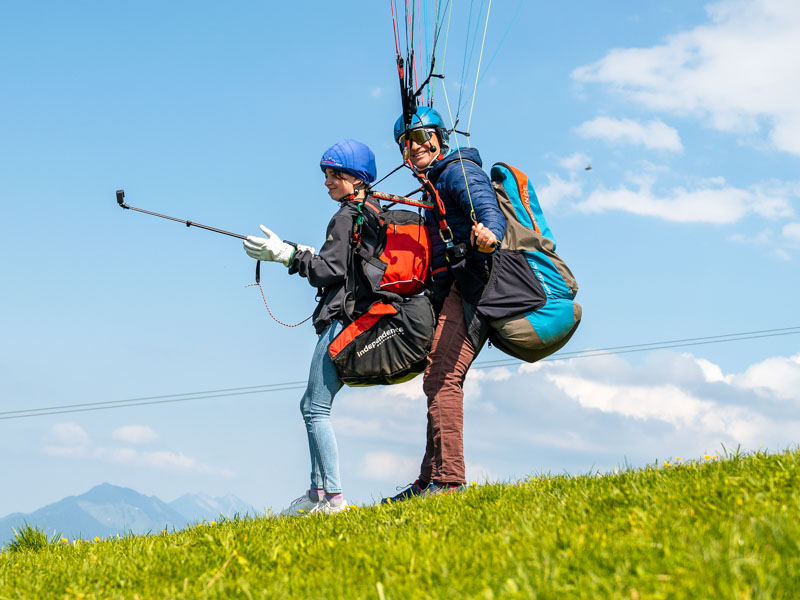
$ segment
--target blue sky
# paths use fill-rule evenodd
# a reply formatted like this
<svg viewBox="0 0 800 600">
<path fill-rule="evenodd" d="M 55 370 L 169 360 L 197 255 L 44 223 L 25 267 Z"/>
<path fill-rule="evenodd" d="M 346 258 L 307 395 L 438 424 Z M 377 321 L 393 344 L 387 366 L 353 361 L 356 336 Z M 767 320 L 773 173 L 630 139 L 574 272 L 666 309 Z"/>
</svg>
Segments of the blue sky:
<svg viewBox="0 0 800 600">
<path fill-rule="evenodd" d="M 236 240 L 117 208 L 113 191 L 124 187 L 129 204 L 245 234 L 256 234 L 261 222 L 285 238 L 319 247 L 334 205 L 326 196 L 317 162 L 324 149 L 344 136 L 358 138 L 374 148 L 381 174 L 399 163 L 390 130 L 399 110 L 390 9 L 384 2 L 294 3 L 238 2 L 106 3 L 6 2 L 0 10 L 0 199 L 2 210 L 0 412 L 304 380 L 315 337 L 309 325 L 289 330 L 271 321 L 252 282 L 254 265 Z M 541 199 L 560 251 L 578 279 L 585 318 L 567 351 L 797 326 L 800 248 L 800 107 L 800 9 L 791 1 L 569 3 L 494 2 L 470 132 L 486 163 L 506 161 L 527 172 Z M 582 473 L 674 457 L 697 458 L 729 447 L 781 449 L 796 444 L 800 413 L 800 337 L 790 336 L 472 371 L 467 387 L 465 438 L 469 479 L 509 480 L 543 472 Z M 32 509 L 106 481 L 171 500 L 185 493 L 234 494 L 258 507 L 281 508 L 307 486 L 308 458 L 297 389 L 286 391 L 0 421 L 0 515 Z M 344 390 L 334 406 L 345 493 L 353 502 L 369 502 L 414 479 L 424 443 L 425 408 L 419 380 L 401 386 Z M 300 321 L 314 308 L 314 289 L 276 265 L 264 265 L 262 279 L 273 311 L 285 321 Z M 459 5 L 445 69 L 449 97 L 457 97 L 466 7 Z M 379 187 L 400 194 L 415 187 L 409 176 L 399 173 Z M 505 355 L 487 347 L 477 361 L 500 360 Z"/>
</svg>

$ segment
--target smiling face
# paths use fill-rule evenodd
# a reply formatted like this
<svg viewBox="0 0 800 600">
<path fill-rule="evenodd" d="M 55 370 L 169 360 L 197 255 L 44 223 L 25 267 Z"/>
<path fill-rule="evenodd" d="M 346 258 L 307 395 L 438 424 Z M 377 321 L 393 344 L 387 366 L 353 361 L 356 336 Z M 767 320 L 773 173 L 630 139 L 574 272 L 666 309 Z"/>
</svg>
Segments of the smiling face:
<svg viewBox="0 0 800 600">
<path fill-rule="evenodd" d="M 414 168 L 420 171 L 427 169 L 431 164 L 441 153 L 441 143 L 436 133 L 432 130 L 428 130 L 431 134 L 427 141 L 419 142 L 414 139 L 417 136 L 410 136 L 410 141 L 409 154 L 408 158 Z"/>
<path fill-rule="evenodd" d="M 409 159 L 411 163 L 416 169 L 421 171 L 426 169 L 432 163 L 439 153 L 438 146 L 433 146 L 437 149 L 434 151 L 430 140 L 422 144 L 418 144 L 412 140 L 410 150 Z"/>
<path fill-rule="evenodd" d="M 324 172 L 325 176 L 325 180 L 324 184 L 328 190 L 329 197 L 338 202 L 347 196 L 355 193 L 355 186 L 361 182 L 361 180 L 349 174 L 329 168 L 325 168 Z"/>
</svg>

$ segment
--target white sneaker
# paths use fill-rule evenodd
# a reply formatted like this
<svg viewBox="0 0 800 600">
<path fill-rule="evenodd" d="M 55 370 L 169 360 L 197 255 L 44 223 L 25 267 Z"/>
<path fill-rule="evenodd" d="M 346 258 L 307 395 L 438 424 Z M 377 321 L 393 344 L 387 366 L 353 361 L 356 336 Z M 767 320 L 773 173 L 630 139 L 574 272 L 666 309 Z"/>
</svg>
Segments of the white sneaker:
<svg viewBox="0 0 800 600">
<path fill-rule="evenodd" d="M 293 516 L 306 515 L 313 511 L 318 504 L 318 502 L 313 500 L 309 497 L 309 492 L 307 492 L 302 496 L 297 498 L 286 508 L 278 516 Z"/>
<path fill-rule="evenodd" d="M 316 504 L 316 506 L 309 511 L 313 514 L 333 514 L 343 512 L 349 509 L 349 505 L 345 499 L 342 499 L 341 503 L 337 503 L 336 505 L 332 505 L 327 499 L 324 498 Z"/>
</svg>

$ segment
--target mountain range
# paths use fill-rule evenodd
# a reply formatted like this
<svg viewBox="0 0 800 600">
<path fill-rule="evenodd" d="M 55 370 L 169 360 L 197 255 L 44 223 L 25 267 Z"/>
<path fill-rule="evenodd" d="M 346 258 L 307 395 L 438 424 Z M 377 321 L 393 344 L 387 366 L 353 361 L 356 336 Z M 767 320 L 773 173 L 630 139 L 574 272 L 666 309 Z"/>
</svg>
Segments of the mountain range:
<svg viewBox="0 0 800 600">
<path fill-rule="evenodd" d="M 0 546 L 14 539 L 14 532 L 26 523 L 43 530 L 50 536 L 56 533 L 70 540 L 79 538 L 88 540 L 132 533 L 138 535 L 182 528 L 204 520 L 217 520 L 221 517 L 256 515 L 255 508 L 232 495 L 214 498 L 200 494 L 186 494 L 168 504 L 154 496 L 146 496 L 131 489 L 103 483 L 78 496 L 71 496 L 43 507 L 31 513 L 13 513 L 0 520 Z"/>
</svg>

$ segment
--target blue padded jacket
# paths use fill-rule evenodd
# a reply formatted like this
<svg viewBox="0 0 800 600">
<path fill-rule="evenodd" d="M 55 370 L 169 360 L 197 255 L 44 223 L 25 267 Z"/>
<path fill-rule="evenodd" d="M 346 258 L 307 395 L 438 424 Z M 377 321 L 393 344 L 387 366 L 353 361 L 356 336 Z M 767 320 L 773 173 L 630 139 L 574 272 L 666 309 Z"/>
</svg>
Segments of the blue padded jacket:
<svg viewBox="0 0 800 600">
<path fill-rule="evenodd" d="M 506 220 L 500 209 L 489 177 L 481 168 L 482 163 L 478 150 L 473 148 L 462 148 L 459 153 L 456 149 L 434 164 L 427 172 L 427 176 L 438 192 L 446 210 L 445 218 L 453 234 L 454 243 L 470 243 L 470 235 L 473 223 L 469 216 L 473 206 L 477 221 L 491 230 L 500 242 L 503 238 L 506 226 Z M 447 265 L 445 254 L 445 245 L 440 236 L 439 224 L 433 211 L 425 210 L 426 223 L 432 240 L 432 245 L 434 280 L 444 275 L 441 269 Z"/>
</svg>

